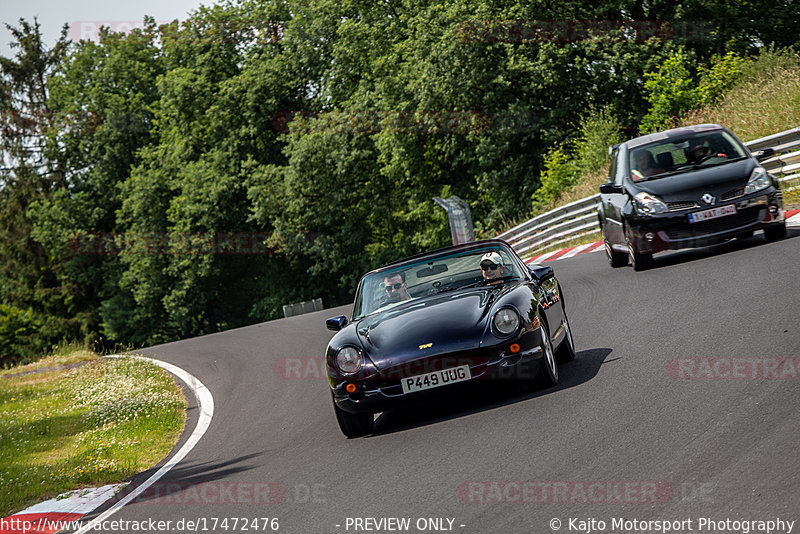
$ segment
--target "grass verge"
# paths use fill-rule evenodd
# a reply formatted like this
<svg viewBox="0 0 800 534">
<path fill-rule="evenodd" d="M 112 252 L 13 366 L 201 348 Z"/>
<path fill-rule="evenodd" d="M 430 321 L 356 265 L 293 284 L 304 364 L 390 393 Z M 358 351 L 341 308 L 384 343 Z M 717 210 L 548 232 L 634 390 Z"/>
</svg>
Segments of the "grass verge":
<svg viewBox="0 0 800 534">
<path fill-rule="evenodd" d="M 174 380 L 163 369 L 146 362 L 130 359 L 102 359 L 86 351 L 51 356 L 35 363 L 5 370 L 0 373 L 0 488 L 0 517 L 5 517 L 35 503 L 72 489 L 119 482 L 154 465 L 169 453 L 179 438 L 185 422 L 186 400 Z M 63 369 L 62 365 L 86 362 L 75 368 Z"/>
</svg>

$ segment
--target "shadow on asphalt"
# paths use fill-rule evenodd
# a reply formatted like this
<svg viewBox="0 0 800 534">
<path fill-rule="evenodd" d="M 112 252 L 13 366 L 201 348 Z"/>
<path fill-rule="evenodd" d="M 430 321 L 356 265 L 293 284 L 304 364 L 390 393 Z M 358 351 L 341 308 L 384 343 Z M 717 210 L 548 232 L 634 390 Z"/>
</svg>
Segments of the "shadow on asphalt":
<svg viewBox="0 0 800 534">
<path fill-rule="evenodd" d="M 612 351 L 609 347 L 579 351 L 575 360 L 559 364 L 559 382 L 558 386 L 532 390 L 532 386 L 515 381 L 499 380 L 471 385 L 467 388 L 459 389 L 460 394 L 455 393 L 443 396 L 427 402 L 421 401 L 397 409 L 382 413 L 375 421 L 375 430 L 371 437 L 380 436 L 441 422 L 521 402 L 580 385 L 594 378 Z M 470 394 L 464 396 L 465 391 Z"/>
<path fill-rule="evenodd" d="M 706 258 L 735 252 L 742 250 L 764 246 L 769 246 L 782 240 L 775 242 L 767 242 L 761 232 L 751 237 L 743 239 L 734 239 L 721 244 L 698 248 L 678 251 L 673 251 L 655 255 L 652 267 L 647 270 L 652 270 L 691 262 Z M 800 236 L 800 226 L 788 227 L 786 239 L 792 239 Z"/>
<path fill-rule="evenodd" d="M 232 495 L 231 499 L 235 499 L 239 488 L 232 482 L 219 483 L 208 488 L 208 484 L 258 467 L 260 463 L 247 465 L 242 463 L 258 457 L 264 453 L 255 453 L 220 462 L 202 462 L 186 465 L 175 466 L 160 479 L 132 500 L 130 504 L 140 503 L 155 504 L 208 504 L 209 495 L 214 499 L 227 499 L 228 494 Z M 138 487 L 160 468 L 156 466 L 131 478 L 131 482 L 127 487 L 90 514 L 86 516 L 87 520 L 95 517 L 121 500 Z"/>
</svg>

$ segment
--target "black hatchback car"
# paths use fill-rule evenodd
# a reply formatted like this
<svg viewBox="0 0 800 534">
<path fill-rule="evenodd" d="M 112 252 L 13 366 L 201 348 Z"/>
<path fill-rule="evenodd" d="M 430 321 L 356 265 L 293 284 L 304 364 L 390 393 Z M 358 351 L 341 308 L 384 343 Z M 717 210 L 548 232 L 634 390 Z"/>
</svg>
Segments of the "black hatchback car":
<svg viewBox="0 0 800 534">
<path fill-rule="evenodd" d="M 733 238 L 749 237 L 757 230 L 763 230 L 767 241 L 786 237 L 786 230 L 781 191 L 774 176 L 768 174 L 760 162 L 774 154 L 770 148 L 753 155 L 732 132 L 720 125 L 704 124 L 673 129 L 639 137 L 611 147 L 612 159 L 608 183 L 600 185 L 601 201 L 598 216 L 608 261 L 613 268 L 632 264 L 635 270 L 647 269 L 652 263 L 653 253 L 711 245 Z"/>
</svg>

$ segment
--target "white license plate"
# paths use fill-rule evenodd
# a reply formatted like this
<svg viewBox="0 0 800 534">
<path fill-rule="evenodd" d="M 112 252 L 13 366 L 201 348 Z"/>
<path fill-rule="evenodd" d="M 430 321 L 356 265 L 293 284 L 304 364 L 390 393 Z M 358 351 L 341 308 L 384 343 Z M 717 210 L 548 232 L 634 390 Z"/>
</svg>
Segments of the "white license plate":
<svg viewBox="0 0 800 534">
<path fill-rule="evenodd" d="M 458 382 L 466 381 L 471 379 L 471 375 L 469 365 L 461 365 L 463 366 L 436 371 L 402 379 L 401 381 L 403 393 L 409 393 L 442 386 Z"/>
<path fill-rule="evenodd" d="M 694 223 L 736 214 L 737 212 L 735 205 L 728 205 L 692 213 L 688 215 L 690 223 Z"/>
</svg>

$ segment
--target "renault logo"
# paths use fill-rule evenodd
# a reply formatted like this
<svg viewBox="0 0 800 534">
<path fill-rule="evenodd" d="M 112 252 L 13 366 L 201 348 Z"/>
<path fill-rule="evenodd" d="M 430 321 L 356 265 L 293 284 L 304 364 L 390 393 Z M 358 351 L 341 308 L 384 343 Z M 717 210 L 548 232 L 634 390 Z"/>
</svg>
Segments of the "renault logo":
<svg viewBox="0 0 800 534">
<path fill-rule="evenodd" d="M 708 193 L 706 193 L 701 197 L 703 201 L 707 204 L 712 205 L 714 205 L 716 200 L 714 196 Z"/>
</svg>

